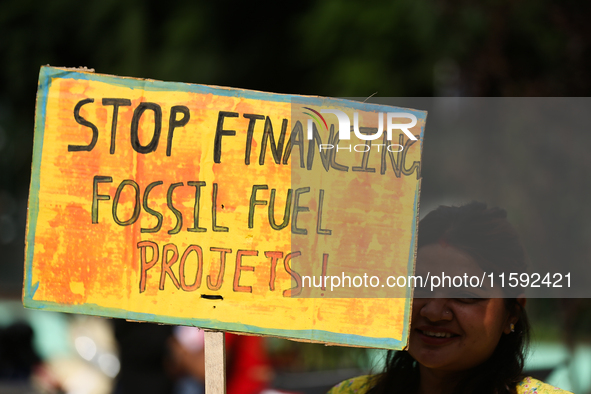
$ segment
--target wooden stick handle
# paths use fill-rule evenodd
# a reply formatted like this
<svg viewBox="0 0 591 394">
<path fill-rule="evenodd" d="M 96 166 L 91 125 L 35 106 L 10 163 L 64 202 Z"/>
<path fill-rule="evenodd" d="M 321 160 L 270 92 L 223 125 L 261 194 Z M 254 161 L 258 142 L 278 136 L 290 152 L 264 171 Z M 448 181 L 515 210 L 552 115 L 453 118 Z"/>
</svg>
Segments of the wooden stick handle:
<svg viewBox="0 0 591 394">
<path fill-rule="evenodd" d="M 205 358 L 205 394 L 226 394 L 226 376 L 225 372 L 226 368 L 225 345 L 225 337 L 224 332 L 216 331 L 211 331 L 205 330 L 204 334 Z"/>
</svg>

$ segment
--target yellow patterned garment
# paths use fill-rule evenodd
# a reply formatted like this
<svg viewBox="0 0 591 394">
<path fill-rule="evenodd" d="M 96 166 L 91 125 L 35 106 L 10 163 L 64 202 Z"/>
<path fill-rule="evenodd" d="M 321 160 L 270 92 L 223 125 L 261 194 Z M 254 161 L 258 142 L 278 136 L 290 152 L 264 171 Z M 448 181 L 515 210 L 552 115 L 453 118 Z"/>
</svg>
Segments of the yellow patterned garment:
<svg viewBox="0 0 591 394">
<path fill-rule="evenodd" d="M 327 394 L 365 394 L 373 385 L 373 376 L 362 376 L 359 377 L 343 381 L 331 389 Z M 572 393 L 552 386 L 530 377 L 526 377 L 517 387 L 517 394 L 572 394 Z"/>
</svg>

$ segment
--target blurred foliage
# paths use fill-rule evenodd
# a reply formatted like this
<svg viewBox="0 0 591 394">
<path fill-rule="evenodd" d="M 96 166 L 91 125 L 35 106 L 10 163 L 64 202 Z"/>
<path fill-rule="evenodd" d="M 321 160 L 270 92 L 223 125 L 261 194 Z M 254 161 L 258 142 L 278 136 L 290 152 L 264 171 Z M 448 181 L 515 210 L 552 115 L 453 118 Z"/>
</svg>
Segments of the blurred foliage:
<svg viewBox="0 0 591 394">
<path fill-rule="evenodd" d="M 320 344 L 290 341 L 274 338 L 270 338 L 267 342 L 269 353 L 271 357 L 273 365 L 279 370 L 291 372 L 301 372 L 317 370 L 355 369 L 366 370 L 370 368 L 370 358 L 366 348 L 348 348 L 336 346 L 327 346 Z"/>
<path fill-rule="evenodd" d="M 430 1 L 425 0 L 371 1 L 304 0 L 287 5 L 269 1 L 247 2 L 237 1 L 203 2 L 191 0 L 143 1 L 3 0 L 0 4 L 0 211 L 0 296 L 18 297 L 21 286 L 25 222 L 31 158 L 36 85 L 40 65 L 87 66 L 100 73 L 245 88 L 285 93 L 367 97 L 375 92 L 381 96 L 588 96 L 591 89 L 591 26 L 588 22 L 591 4 L 572 0 Z M 534 130 L 515 129 L 492 136 L 473 133 L 427 137 L 424 154 L 422 200 L 428 204 L 448 197 L 489 200 L 508 209 L 523 235 L 533 259 L 572 259 L 587 264 L 591 259 L 589 213 L 591 163 L 586 152 L 591 140 L 588 132 L 545 140 L 537 137 Z M 576 311 L 561 315 L 564 326 L 575 333 L 591 325 L 590 319 L 574 318 L 590 308 L 583 302 L 547 302 L 536 300 L 531 304 L 542 309 L 532 314 L 539 320 L 550 319 L 548 310 Z M 340 349 L 296 344 L 310 349 L 308 365 L 325 364 L 324 355 L 333 353 L 336 368 L 348 360 Z M 444 139 L 455 148 L 452 155 L 439 148 Z"/>
</svg>

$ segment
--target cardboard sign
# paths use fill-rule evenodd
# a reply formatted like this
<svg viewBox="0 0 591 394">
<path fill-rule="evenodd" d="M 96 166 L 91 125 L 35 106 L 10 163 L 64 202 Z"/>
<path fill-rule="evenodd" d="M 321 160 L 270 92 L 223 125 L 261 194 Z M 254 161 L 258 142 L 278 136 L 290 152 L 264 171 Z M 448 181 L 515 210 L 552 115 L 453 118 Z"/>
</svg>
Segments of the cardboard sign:
<svg viewBox="0 0 591 394">
<path fill-rule="evenodd" d="M 79 70 L 41 67 L 37 101 L 34 152 L 29 205 L 23 301 L 26 307 L 223 330 L 345 345 L 399 349 L 406 346 L 412 288 L 391 286 L 386 275 L 413 275 L 420 176 L 420 157 L 426 112 L 333 99 L 283 95 L 217 87 L 116 77 Z M 406 133 L 402 125 L 412 117 L 417 121 Z M 345 125 L 344 113 L 350 120 L 351 130 Z"/>
</svg>

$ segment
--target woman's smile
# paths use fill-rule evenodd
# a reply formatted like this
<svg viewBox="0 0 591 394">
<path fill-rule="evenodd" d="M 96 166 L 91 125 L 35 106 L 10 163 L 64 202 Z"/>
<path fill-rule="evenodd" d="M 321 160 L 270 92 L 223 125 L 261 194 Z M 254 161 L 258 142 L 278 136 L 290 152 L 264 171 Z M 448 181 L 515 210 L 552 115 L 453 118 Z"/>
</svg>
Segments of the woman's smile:
<svg viewBox="0 0 591 394">
<path fill-rule="evenodd" d="M 477 298 L 414 298 L 409 346 L 409 353 L 422 366 L 433 370 L 446 371 L 460 371 L 472 368 L 482 363 L 491 356 L 504 332 L 510 332 L 510 317 L 500 293 L 496 294 L 496 289 L 470 289 Z M 419 249 L 417 257 L 417 271 L 437 272 L 443 268 L 446 275 L 482 275 L 483 271 L 470 255 L 454 247 L 431 244 Z M 450 294 L 448 290 L 430 296 Z"/>
<path fill-rule="evenodd" d="M 419 333 L 419 338 L 427 345 L 439 346 L 447 344 L 452 341 L 460 339 L 460 335 L 451 330 L 440 327 L 434 326 L 424 325 L 419 327 L 414 330 Z"/>
</svg>

